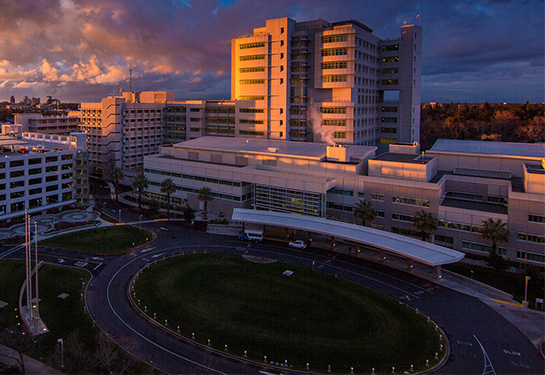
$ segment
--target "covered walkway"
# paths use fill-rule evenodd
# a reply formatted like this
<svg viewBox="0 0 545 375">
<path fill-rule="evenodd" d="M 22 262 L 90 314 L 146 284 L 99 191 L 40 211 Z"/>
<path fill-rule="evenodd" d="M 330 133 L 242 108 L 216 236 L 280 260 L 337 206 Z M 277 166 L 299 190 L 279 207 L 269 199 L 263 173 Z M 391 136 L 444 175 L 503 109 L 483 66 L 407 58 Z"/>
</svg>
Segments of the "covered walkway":
<svg viewBox="0 0 545 375">
<path fill-rule="evenodd" d="M 380 253 L 380 259 L 384 259 L 386 251 L 407 259 L 407 268 L 412 268 L 412 261 L 421 263 L 435 268 L 437 278 L 441 278 L 441 265 L 458 262 L 464 257 L 463 253 L 441 246 L 408 237 L 358 225 L 316 217 L 246 209 L 237 209 L 233 211 L 232 220 L 247 223 L 267 225 L 290 228 L 331 236 L 333 245 L 335 237 L 361 245 L 365 245 L 377 249 Z"/>
</svg>

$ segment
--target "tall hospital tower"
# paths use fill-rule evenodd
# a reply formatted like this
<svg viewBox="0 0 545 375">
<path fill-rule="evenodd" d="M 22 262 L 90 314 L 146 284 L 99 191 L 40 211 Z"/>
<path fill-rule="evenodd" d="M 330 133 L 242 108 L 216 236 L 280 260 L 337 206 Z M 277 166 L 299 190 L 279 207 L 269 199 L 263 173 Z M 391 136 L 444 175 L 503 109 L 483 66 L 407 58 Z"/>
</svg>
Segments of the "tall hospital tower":
<svg viewBox="0 0 545 375">
<path fill-rule="evenodd" d="M 401 27 L 401 38 L 382 40 L 374 35 L 371 29 L 358 21 L 353 20 L 331 23 L 321 19 L 305 22 L 297 22 L 288 18 L 266 20 L 266 26 L 254 29 L 253 35 L 232 39 L 232 65 L 231 100 L 250 101 L 241 111 L 246 112 L 245 118 L 239 120 L 239 134 L 269 139 L 378 146 L 380 151 L 386 151 L 391 142 L 411 143 L 419 141 L 421 82 L 422 30 L 420 26 L 408 25 Z"/>
</svg>

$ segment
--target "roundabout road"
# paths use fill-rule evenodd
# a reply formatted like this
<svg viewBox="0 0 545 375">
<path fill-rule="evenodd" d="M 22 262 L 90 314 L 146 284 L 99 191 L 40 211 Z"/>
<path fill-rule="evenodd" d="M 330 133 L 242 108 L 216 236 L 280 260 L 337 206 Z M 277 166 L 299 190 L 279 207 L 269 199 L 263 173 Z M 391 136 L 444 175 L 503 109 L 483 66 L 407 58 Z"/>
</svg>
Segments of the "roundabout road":
<svg viewBox="0 0 545 375">
<path fill-rule="evenodd" d="M 359 264 L 353 263 L 355 259 L 340 255 L 331 257 L 274 245 L 241 243 L 233 237 L 221 236 L 192 231 L 162 223 L 151 222 L 142 225 L 158 234 L 156 241 L 147 247 L 119 256 L 103 256 L 49 248 L 39 248 L 40 259 L 50 263 L 85 268 L 94 275 L 88 287 L 86 295 L 88 310 L 99 327 L 121 346 L 140 359 L 167 373 L 202 373 L 233 374 L 256 373 L 260 371 L 275 372 L 258 364 L 250 364 L 228 358 L 197 346 L 161 329 L 140 314 L 129 301 L 128 292 L 131 279 L 146 264 L 181 251 L 188 252 L 224 252 L 262 256 L 317 269 L 348 279 L 381 292 L 410 305 L 430 317 L 445 331 L 451 346 L 451 354 L 445 366 L 436 373 L 445 374 L 544 374 L 544 362 L 538 351 L 526 336 L 498 313 L 480 300 L 427 281 L 407 273 L 388 268 L 382 265 L 358 260 Z M 0 247 L 0 258 L 23 258 L 21 248 Z"/>
</svg>

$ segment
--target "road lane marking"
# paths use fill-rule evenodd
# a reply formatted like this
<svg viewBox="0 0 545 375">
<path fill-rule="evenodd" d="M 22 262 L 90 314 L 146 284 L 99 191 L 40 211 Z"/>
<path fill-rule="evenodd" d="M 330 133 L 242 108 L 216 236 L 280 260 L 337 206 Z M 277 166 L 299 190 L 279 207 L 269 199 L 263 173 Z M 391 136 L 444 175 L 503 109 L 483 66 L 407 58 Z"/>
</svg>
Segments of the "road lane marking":
<svg viewBox="0 0 545 375">
<path fill-rule="evenodd" d="M 515 303 L 507 301 L 500 300 L 496 299 L 490 298 L 493 301 L 502 304 L 504 304 L 519 307 L 525 307 L 521 304 Z"/>
<path fill-rule="evenodd" d="M 473 335 L 473 336 L 478 343 L 481 348 L 483 354 L 484 360 L 484 367 L 482 375 L 490 374 L 495 375 L 496 375 L 496 373 L 494 368 L 486 351 L 481 343 L 475 335 Z"/>
</svg>

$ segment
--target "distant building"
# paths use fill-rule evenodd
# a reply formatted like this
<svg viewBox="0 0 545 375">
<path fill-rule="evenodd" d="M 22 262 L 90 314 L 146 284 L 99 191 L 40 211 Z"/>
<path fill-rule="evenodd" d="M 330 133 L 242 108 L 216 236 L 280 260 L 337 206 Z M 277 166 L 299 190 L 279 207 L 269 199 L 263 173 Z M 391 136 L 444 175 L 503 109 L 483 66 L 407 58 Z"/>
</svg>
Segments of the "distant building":
<svg viewBox="0 0 545 375">
<path fill-rule="evenodd" d="M 3 125 L 0 140 L 0 219 L 4 220 L 24 215 L 25 209 L 30 213 L 35 213 L 72 204 L 84 206 L 88 204 L 89 194 L 89 187 L 87 166 L 86 137 L 84 133 L 73 133 L 69 136 L 48 135 L 22 132 L 21 125 Z"/>
<path fill-rule="evenodd" d="M 96 172 L 107 177 L 114 166 L 123 169 L 127 175 L 131 174 L 136 175 L 142 166 L 144 155 L 157 153 L 165 138 L 164 119 L 165 101 L 174 99 L 174 92 L 145 92 L 141 93 L 125 92 L 121 95 L 103 98 L 100 103 L 81 103 L 81 112 L 80 116 L 81 124 L 80 129 L 87 133 L 89 161 L 92 172 Z"/>
<path fill-rule="evenodd" d="M 9 104 L 10 103 L 11 104 L 15 104 L 15 97 L 12 95 L 10 98 Z"/>
<path fill-rule="evenodd" d="M 432 213 L 439 220 L 439 229 L 433 235 L 433 243 L 467 252 L 486 255 L 491 247 L 490 242 L 481 238 L 480 229 L 483 221 L 491 218 L 505 221 L 511 237 L 508 244 L 499 244 L 499 252 L 510 260 L 545 265 L 545 146 L 541 144 L 524 144 L 474 141 L 440 140 L 426 154 L 421 154 L 418 144 L 391 143 L 389 153 L 375 156 L 376 148 L 369 146 L 328 147 L 324 144 L 237 138 L 204 137 L 161 148 L 161 153 L 144 157 L 144 171 L 151 184 L 145 194 L 151 200 L 166 201 L 166 196 L 160 192 L 160 183 L 166 178 L 172 178 L 179 189 L 171 196 L 176 205 L 188 204 L 196 208 L 200 203 L 197 198 L 198 192 L 202 187 L 211 187 L 214 197 L 208 208 L 214 213 L 224 212 L 228 217 L 234 208 L 249 208 L 322 217 L 352 222 L 354 206 L 361 200 L 371 201 L 377 214 L 372 227 L 399 234 L 419 237 L 412 223 L 413 215 L 420 210 Z"/>
<path fill-rule="evenodd" d="M 24 132 L 63 135 L 70 135 L 70 133 L 79 131 L 79 127 L 80 121 L 78 115 L 64 116 L 44 116 L 34 113 L 20 113 L 14 115 L 15 124 L 21 124 Z"/>
</svg>

